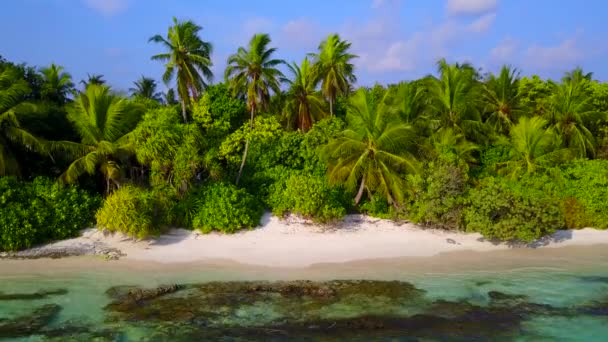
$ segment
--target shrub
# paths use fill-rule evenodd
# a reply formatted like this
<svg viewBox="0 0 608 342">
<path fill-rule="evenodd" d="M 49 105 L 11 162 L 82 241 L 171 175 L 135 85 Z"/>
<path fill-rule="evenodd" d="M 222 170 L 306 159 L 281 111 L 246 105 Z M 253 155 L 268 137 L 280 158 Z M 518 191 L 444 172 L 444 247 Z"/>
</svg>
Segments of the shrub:
<svg viewBox="0 0 608 342">
<path fill-rule="evenodd" d="M 38 178 L 31 182 L 23 182 L 11 177 L 1 177 L 0 182 L 0 250 L 16 250 L 30 247 L 36 244 L 76 236 L 80 230 L 94 224 L 94 213 L 100 202 L 100 198 L 76 187 L 70 186 L 62 186 L 48 179 Z"/>
<path fill-rule="evenodd" d="M 133 237 L 140 238 L 144 238 L 151 235 L 158 235 L 170 219 L 169 215 L 170 199 L 162 195 L 162 192 L 147 191 L 131 185 L 125 185 L 111 194 L 104 200 L 103 205 L 96 214 L 97 221 L 99 229 L 105 229 L 112 232 L 121 232 Z"/>
<path fill-rule="evenodd" d="M 244 228 L 251 228 L 257 226 L 260 222 L 263 211 L 261 204 L 250 194 L 246 190 L 238 188 L 232 184 L 222 183 L 213 183 L 200 190 L 202 195 L 192 223 L 193 228 L 200 229 L 203 233 L 207 233 L 216 230 L 226 233 L 232 233 Z"/>
<path fill-rule="evenodd" d="M 568 228 L 574 228 L 591 227 L 603 229 L 608 229 L 608 160 L 580 160 L 565 165 L 561 170 L 561 187 L 559 191 L 560 196 L 565 200 L 568 218 Z"/>
<path fill-rule="evenodd" d="M 507 241 L 520 240 L 530 242 L 565 226 L 561 203 L 559 199 L 546 192 L 530 186 L 525 186 L 521 183 L 514 183 L 502 178 L 494 178 L 490 177 L 482 180 L 475 188 L 470 191 L 466 202 L 467 206 L 464 211 L 464 223 L 467 231 L 479 232 L 488 238 L 494 238 Z"/>
<path fill-rule="evenodd" d="M 448 161 L 438 160 L 427 164 L 425 177 L 417 176 L 412 177 L 410 180 L 414 187 L 414 201 L 408 206 L 409 214 L 409 218 L 415 223 L 419 223 L 434 226 L 445 229 L 458 229 L 461 225 L 462 211 L 466 193 L 468 189 L 468 168 L 464 162 L 458 164 Z"/>
<path fill-rule="evenodd" d="M 367 199 L 361 202 L 359 206 L 359 210 L 364 213 L 370 216 L 384 219 L 399 218 L 395 217 L 395 213 L 393 207 L 389 205 L 389 204 L 385 197 L 377 194 L 374 194 L 371 199 Z"/>
<path fill-rule="evenodd" d="M 275 183 L 271 187 L 271 192 L 268 201 L 274 215 L 281 216 L 288 212 L 317 220 L 323 222 L 340 219 L 344 217 L 346 213 L 345 203 L 349 203 L 342 188 L 334 187 L 329 186 L 325 178 L 295 173 L 290 176 Z"/>
</svg>

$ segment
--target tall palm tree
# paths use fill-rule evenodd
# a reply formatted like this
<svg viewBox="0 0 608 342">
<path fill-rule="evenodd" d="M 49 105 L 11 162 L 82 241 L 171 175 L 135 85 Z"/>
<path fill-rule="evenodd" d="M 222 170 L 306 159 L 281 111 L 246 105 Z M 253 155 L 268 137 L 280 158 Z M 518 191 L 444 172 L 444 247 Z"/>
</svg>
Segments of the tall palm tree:
<svg viewBox="0 0 608 342">
<path fill-rule="evenodd" d="M 517 69 L 507 66 L 503 66 L 498 76 L 491 74 L 483 85 L 483 99 L 485 103 L 485 112 L 489 114 L 486 121 L 496 132 L 507 135 L 511 127 L 523 113 L 523 108 L 520 102 L 519 83 L 519 73 Z"/>
<path fill-rule="evenodd" d="M 314 67 L 315 73 L 322 82 L 321 87 L 323 95 L 328 99 L 330 106 L 330 115 L 333 115 L 333 105 L 338 95 L 343 95 L 348 94 L 352 84 L 356 82 L 356 77 L 354 73 L 354 65 L 351 61 L 359 56 L 347 52 L 351 46 L 349 42 L 341 39 L 338 34 L 330 34 L 318 47 L 319 52 L 310 54 L 314 59 Z"/>
<path fill-rule="evenodd" d="M 38 139 L 26 130 L 22 128 L 18 119 L 22 110 L 28 110 L 27 106 L 23 101 L 26 95 L 30 92 L 30 88 L 25 80 L 21 79 L 18 71 L 9 67 L 3 70 L 0 74 L 0 176 L 9 175 L 18 175 L 20 171 L 16 153 L 13 151 L 11 143 L 23 146 L 27 149 L 40 152 L 44 152 L 46 147 L 44 143 Z"/>
<path fill-rule="evenodd" d="M 538 169 L 552 166 L 558 163 L 571 158 L 571 150 L 561 148 L 560 136 L 552 130 L 547 128 L 548 121 L 539 116 L 530 118 L 526 117 L 522 117 L 517 124 L 512 127 L 510 134 L 510 161 L 497 164 L 498 171 L 503 174 L 507 174 L 514 178 L 522 175 L 536 172 Z"/>
<path fill-rule="evenodd" d="M 591 102 L 592 98 L 587 94 L 584 82 L 579 81 L 571 81 L 558 85 L 553 86 L 553 94 L 549 111 L 545 116 L 549 121 L 550 125 L 563 137 L 565 146 L 574 149 L 579 157 L 593 157 L 595 154 L 595 138 L 589 127 L 598 122 L 607 118 L 606 113 L 597 112 L 593 110 L 593 107 Z"/>
<path fill-rule="evenodd" d="M 481 130 L 481 120 L 477 106 L 478 102 L 478 85 L 476 79 L 476 71 L 468 65 L 448 64 L 444 58 L 438 62 L 439 78 L 431 77 L 427 82 L 428 91 L 430 98 L 428 109 L 431 111 L 430 116 L 438 118 L 433 122 L 436 129 L 440 127 L 451 127 L 458 133 L 463 133 L 467 138 L 477 135 Z"/>
<path fill-rule="evenodd" d="M 104 76 L 100 74 L 87 74 L 87 78 L 85 81 L 84 79 L 79 82 L 84 86 L 85 90 L 89 85 L 104 85 L 107 83 L 106 82 L 103 78 Z"/>
<path fill-rule="evenodd" d="M 154 79 L 143 76 L 141 78 L 134 82 L 134 87 L 129 89 L 131 96 L 136 97 L 149 99 L 161 102 L 161 93 L 156 91 L 157 89 L 157 84 Z"/>
<path fill-rule="evenodd" d="M 328 162 L 329 181 L 333 183 L 342 183 L 353 192 L 358 188 L 354 202 L 359 203 L 365 190 L 368 190 L 368 195 L 373 192 L 379 193 L 386 197 L 388 202 L 396 207 L 403 202 L 406 185 L 402 176 L 408 172 L 415 172 L 417 168 L 415 158 L 409 151 L 413 144 L 415 133 L 410 125 L 402 123 L 399 117 L 393 115 L 374 104 L 371 93 L 363 88 L 355 92 L 350 101 L 350 106 L 347 112 L 347 127 L 338 138 L 332 140 L 324 147 L 323 154 Z"/>
<path fill-rule="evenodd" d="M 294 63 L 288 66 L 293 75 L 293 80 L 288 80 L 290 87 L 287 95 L 288 101 L 285 107 L 285 113 L 289 123 L 295 121 L 298 129 L 307 132 L 312 126 L 314 121 L 324 118 L 325 114 L 323 107 L 323 97 L 316 89 L 316 84 L 308 58 L 304 58 L 300 66 Z"/>
<path fill-rule="evenodd" d="M 111 93 L 109 87 L 96 85 L 89 85 L 86 90 L 78 95 L 72 105 L 68 107 L 68 118 L 81 137 L 81 143 L 76 143 L 64 141 L 54 143 L 53 149 L 62 150 L 75 159 L 65 172 L 60 176 L 60 180 L 67 183 L 74 183 L 84 172 L 93 175 L 98 169 L 104 175 L 106 182 L 106 194 L 110 191 L 113 185 L 117 187 L 120 186 L 120 161 L 134 154 L 134 148 L 131 138 L 131 133 L 144 112 L 143 107 Z"/>
<path fill-rule="evenodd" d="M 258 108 L 265 108 L 269 105 L 271 92 L 280 93 L 280 82 L 284 81 L 285 77 L 277 67 L 285 63 L 283 60 L 272 58 L 277 49 L 268 47 L 271 42 L 269 35 L 265 34 L 255 34 L 251 39 L 249 43 L 248 48 L 240 47 L 236 53 L 230 56 L 227 61 L 228 66 L 225 71 L 225 77 L 229 86 L 235 94 L 241 94 L 246 95 L 248 108 L 250 111 L 250 127 L 253 128 L 254 117 Z M 249 145 L 249 139 L 247 139 L 241 164 L 236 181 L 237 185 L 241 177 L 248 153 Z"/>
<path fill-rule="evenodd" d="M 150 38 L 149 41 L 162 44 L 168 52 L 155 55 L 151 57 L 154 60 L 165 62 L 165 71 L 163 75 L 163 80 L 167 85 L 176 76 L 177 92 L 181 100 L 183 120 L 187 123 L 188 119 L 186 110 L 190 105 L 190 97 L 197 99 L 208 83 L 212 81 L 213 74 L 210 68 L 212 65 L 211 57 L 212 51 L 212 44 L 201 39 L 199 35 L 202 28 L 191 21 L 179 21 L 174 16 L 173 21 L 173 26 L 169 27 L 166 38 L 160 35 L 156 35 Z"/>
<path fill-rule="evenodd" d="M 53 63 L 49 67 L 41 68 L 40 70 L 43 76 L 42 95 L 43 99 L 54 102 L 58 104 L 64 104 L 68 101 L 68 97 L 74 90 L 74 84 L 72 81 L 72 77 L 68 72 L 64 72 L 64 68 Z"/>
</svg>

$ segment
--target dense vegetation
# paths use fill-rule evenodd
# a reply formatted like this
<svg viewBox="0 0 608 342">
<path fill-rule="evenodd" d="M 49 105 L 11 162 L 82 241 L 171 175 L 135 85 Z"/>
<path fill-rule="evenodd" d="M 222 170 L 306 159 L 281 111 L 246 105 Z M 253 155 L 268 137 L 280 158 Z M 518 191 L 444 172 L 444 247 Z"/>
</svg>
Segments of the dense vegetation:
<svg viewBox="0 0 608 342">
<path fill-rule="evenodd" d="M 355 66 L 349 43 L 333 33 L 300 63 L 285 63 L 268 35 L 258 34 L 228 58 L 223 83 L 212 83 L 212 44 L 203 40 L 201 27 L 190 21 L 175 20 L 165 35 L 154 35 L 149 42 L 158 43 L 159 53 L 151 58 L 166 63 L 162 79 L 170 90 L 161 94 L 155 79 L 144 76 L 134 82 L 128 98 L 108 87 L 102 75 L 92 74 L 77 87 L 70 75 L 59 65 L 37 68 L 0 59 L 0 250 L 14 250 L 52 239 L 65 238 L 96 221 L 99 227 L 140 237 L 157 234 L 172 226 L 228 232 L 257 225 L 265 209 L 277 215 L 295 214 L 323 222 L 339 219 L 351 211 L 392 219 L 406 219 L 428 226 L 479 232 L 489 238 L 530 241 L 560 228 L 608 227 L 608 85 L 577 68 L 558 81 L 521 76 L 516 69 L 504 66 L 498 74 L 483 74 L 469 64 L 452 64 L 440 59 L 436 75 L 392 85 L 355 88 Z"/>
</svg>

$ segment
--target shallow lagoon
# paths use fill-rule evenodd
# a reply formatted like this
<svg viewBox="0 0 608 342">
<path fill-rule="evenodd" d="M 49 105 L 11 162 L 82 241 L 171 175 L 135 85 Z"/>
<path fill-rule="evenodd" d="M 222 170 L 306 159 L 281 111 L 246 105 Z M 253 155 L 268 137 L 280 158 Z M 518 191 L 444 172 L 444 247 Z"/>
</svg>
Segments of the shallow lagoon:
<svg viewBox="0 0 608 342">
<path fill-rule="evenodd" d="M 604 246 L 546 251 L 510 251 L 503 253 L 461 253 L 432 258 L 370 261 L 346 264 L 320 265 L 302 269 L 274 269 L 224 263 L 179 265 L 136 264 L 127 262 L 108 262 L 87 258 L 64 260 L 0 261 L 0 337 L 26 341 L 51 340 L 167 341 L 186 340 L 268 341 L 413 340 L 514 340 L 527 341 L 550 340 L 594 341 L 608 339 L 608 255 Z M 164 284 L 179 284 L 183 286 L 156 288 Z"/>
</svg>

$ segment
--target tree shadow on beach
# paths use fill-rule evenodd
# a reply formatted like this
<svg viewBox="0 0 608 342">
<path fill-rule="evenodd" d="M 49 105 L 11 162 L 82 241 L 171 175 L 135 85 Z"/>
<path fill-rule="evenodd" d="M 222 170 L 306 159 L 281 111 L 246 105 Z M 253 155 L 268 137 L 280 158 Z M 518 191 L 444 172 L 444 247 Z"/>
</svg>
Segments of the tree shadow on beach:
<svg viewBox="0 0 608 342">
<path fill-rule="evenodd" d="M 565 241 L 573 239 L 573 234 L 572 230 L 559 230 L 553 234 L 543 237 L 532 242 L 514 241 L 509 241 L 505 242 L 497 239 L 489 239 L 482 237 L 476 240 L 483 242 L 488 242 L 496 246 L 503 244 L 513 248 L 530 248 L 534 249 L 547 246 L 553 244 L 561 243 Z"/>
</svg>

